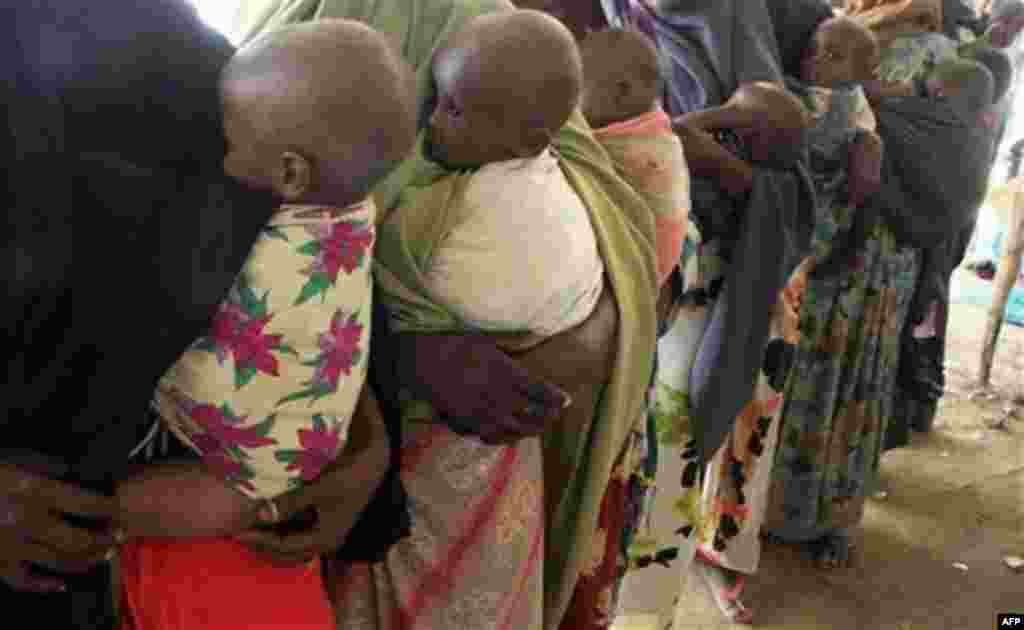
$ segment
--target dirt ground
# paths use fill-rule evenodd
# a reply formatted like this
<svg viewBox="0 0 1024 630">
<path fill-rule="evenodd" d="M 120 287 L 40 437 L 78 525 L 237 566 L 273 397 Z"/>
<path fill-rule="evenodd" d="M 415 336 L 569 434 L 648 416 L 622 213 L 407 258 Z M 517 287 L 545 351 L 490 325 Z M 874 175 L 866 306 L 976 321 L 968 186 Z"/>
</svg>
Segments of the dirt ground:
<svg viewBox="0 0 1024 630">
<path fill-rule="evenodd" d="M 978 307 L 954 305 L 947 357 L 947 394 L 942 402 L 934 433 L 926 436 L 916 435 L 911 447 L 885 454 L 881 467 L 881 492 L 868 503 L 854 568 L 831 572 L 816 571 L 805 557 L 788 547 L 770 546 L 765 549 L 760 573 L 749 580 L 745 601 L 756 613 L 756 627 L 767 629 L 904 630 L 993 630 L 996 612 L 1024 612 L 1024 573 L 1014 574 L 1002 561 L 1008 553 L 1024 557 L 1024 406 L 1000 430 L 988 427 L 990 421 L 1002 416 L 1014 397 L 1024 395 L 1024 328 L 1004 326 L 993 373 L 994 395 L 977 395 L 974 386 L 987 313 Z M 690 596 L 683 604 L 691 621 L 686 630 L 715 630 L 734 627 L 723 623 L 709 596 Z M 636 616 L 621 619 L 615 630 L 659 630 L 656 618 Z M 673 589 L 678 582 L 666 579 L 666 589 Z"/>
</svg>

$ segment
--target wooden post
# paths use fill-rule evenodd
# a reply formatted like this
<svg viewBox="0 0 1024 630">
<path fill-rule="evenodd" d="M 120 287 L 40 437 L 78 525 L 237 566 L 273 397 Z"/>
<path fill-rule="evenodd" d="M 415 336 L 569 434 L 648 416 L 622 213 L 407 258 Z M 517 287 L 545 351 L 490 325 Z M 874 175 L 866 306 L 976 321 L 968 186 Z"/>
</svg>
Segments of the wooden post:
<svg viewBox="0 0 1024 630">
<path fill-rule="evenodd" d="M 1016 283 L 1020 272 L 1021 257 L 1024 251 L 1024 192 L 1018 190 L 1014 196 L 1014 203 L 1009 215 L 1007 230 L 1007 236 L 994 282 L 994 291 L 984 338 L 980 362 L 979 385 L 984 388 L 989 387 L 990 383 L 992 366 L 1010 292 Z"/>
</svg>

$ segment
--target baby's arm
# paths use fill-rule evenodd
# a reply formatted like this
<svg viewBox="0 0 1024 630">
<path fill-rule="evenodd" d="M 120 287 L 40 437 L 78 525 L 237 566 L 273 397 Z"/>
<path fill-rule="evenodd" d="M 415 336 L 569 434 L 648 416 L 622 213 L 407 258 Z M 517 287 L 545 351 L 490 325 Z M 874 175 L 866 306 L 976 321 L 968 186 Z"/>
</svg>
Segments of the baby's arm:
<svg viewBox="0 0 1024 630">
<path fill-rule="evenodd" d="M 274 232 L 257 241 L 244 270 L 213 323 L 210 334 L 187 351 L 163 378 L 156 396 L 162 420 L 204 459 L 200 461 L 150 465 L 119 487 L 125 529 L 137 536 L 191 537 L 233 534 L 254 526 L 265 501 L 313 479 L 344 448 L 350 420 L 362 388 L 368 354 L 370 305 L 369 247 L 373 240 L 373 206 L 367 204 L 338 216 L 330 211 L 316 217 L 301 209 L 284 210 L 271 221 Z M 345 261 L 318 274 L 309 274 L 310 264 L 320 258 Z"/>
<path fill-rule="evenodd" d="M 881 186 L 881 171 L 883 155 L 883 143 L 879 135 L 874 131 L 862 127 L 857 130 L 857 135 L 850 144 L 848 183 L 849 201 L 854 206 L 861 206 L 867 197 L 876 194 Z"/>
<path fill-rule="evenodd" d="M 869 101 L 874 103 L 884 98 L 895 97 L 906 97 L 915 96 L 917 92 L 915 85 L 911 81 L 897 82 L 886 82 L 879 80 L 873 80 L 864 83 L 864 88 Z"/>
<path fill-rule="evenodd" d="M 256 525 L 260 502 L 245 496 L 218 475 L 206 468 L 200 461 L 179 461 L 148 465 L 138 474 L 119 484 L 117 494 L 119 515 L 118 521 L 128 538 L 159 537 L 184 538 L 231 535 Z"/>
<path fill-rule="evenodd" d="M 748 192 L 753 185 L 753 170 L 751 166 L 720 145 L 707 129 L 703 128 L 699 120 L 688 114 L 675 119 L 672 125 L 684 147 L 692 176 L 714 179 L 727 191 L 734 196 L 740 196 Z"/>
</svg>

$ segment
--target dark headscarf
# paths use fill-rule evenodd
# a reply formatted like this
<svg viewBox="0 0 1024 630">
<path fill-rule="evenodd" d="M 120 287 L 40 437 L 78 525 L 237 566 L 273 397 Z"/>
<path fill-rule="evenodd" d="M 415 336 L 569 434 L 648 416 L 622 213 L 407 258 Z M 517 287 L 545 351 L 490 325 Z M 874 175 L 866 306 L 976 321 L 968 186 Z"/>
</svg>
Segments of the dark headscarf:
<svg viewBox="0 0 1024 630">
<path fill-rule="evenodd" d="M 202 334 L 276 204 L 271 194 L 247 190 L 222 173 L 225 144 L 221 123 L 218 76 L 234 49 L 223 37 L 206 29 L 184 0 L 26 0 L 0 8 L 0 63 L 5 75 L 3 83 L 7 219 L 2 256 L 7 274 L 2 325 L 6 370 L 3 419 L 4 449 L 46 453 L 67 465 L 66 480 L 107 493 L 123 475 L 157 380 L 195 338 Z M 103 567 L 69 579 L 70 593 L 44 596 L 14 592 L 0 585 L 6 615 L 46 628 L 113 628 L 109 570 Z"/>
<path fill-rule="evenodd" d="M 810 45 L 813 34 L 820 24 L 834 16 L 833 7 L 825 0 L 765 0 L 777 40 L 784 73 L 788 76 L 800 77 L 800 65 L 805 49 Z"/>
<path fill-rule="evenodd" d="M 771 22 L 763 0 L 601 0 L 612 27 L 632 26 L 648 34 L 658 44 L 666 73 L 666 108 L 673 116 L 722 104 L 741 83 L 757 81 L 782 82 L 778 51 Z"/>
</svg>

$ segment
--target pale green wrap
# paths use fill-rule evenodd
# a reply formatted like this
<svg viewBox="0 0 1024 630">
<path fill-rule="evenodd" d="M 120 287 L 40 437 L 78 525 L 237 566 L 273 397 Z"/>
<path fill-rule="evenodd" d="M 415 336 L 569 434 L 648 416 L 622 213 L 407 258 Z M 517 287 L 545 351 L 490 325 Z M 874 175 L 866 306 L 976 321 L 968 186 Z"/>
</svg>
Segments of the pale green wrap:
<svg viewBox="0 0 1024 630">
<path fill-rule="evenodd" d="M 568 607 L 581 569 L 590 557 L 601 503 L 617 457 L 622 453 L 631 429 L 644 411 L 644 398 L 651 379 L 656 338 L 655 310 L 656 288 L 653 215 L 645 203 L 616 173 L 607 153 L 595 140 L 582 115 L 578 111 L 554 139 L 553 146 L 566 177 L 588 209 L 619 314 L 616 362 L 598 412 L 588 434 L 560 434 L 556 425 L 544 437 L 545 448 L 558 448 L 565 463 L 574 467 L 571 486 L 546 533 L 544 628 L 556 630 Z M 457 199 L 469 174 L 447 172 L 424 159 L 419 149 L 374 191 L 383 218 L 374 255 L 380 301 L 394 310 L 396 327 L 407 332 L 458 332 L 466 329 L 450 312 L 426 298 L 421 275 L 426 259 L 448 227 L 459 221 Z M 358 19 L 394 38 L 417 74 L 421 124 L 426 120 L 423 109 L 433 97 L 429 63 L 435 50 L 470 18 L 505 6 L 501 0 L 285 0 L 250 14 L 250 23 L 239 31 L 251 34 L 279 25 L 322 17 Z M 401 197 L 402 212 L 391 213 Z"/>
</svg>

